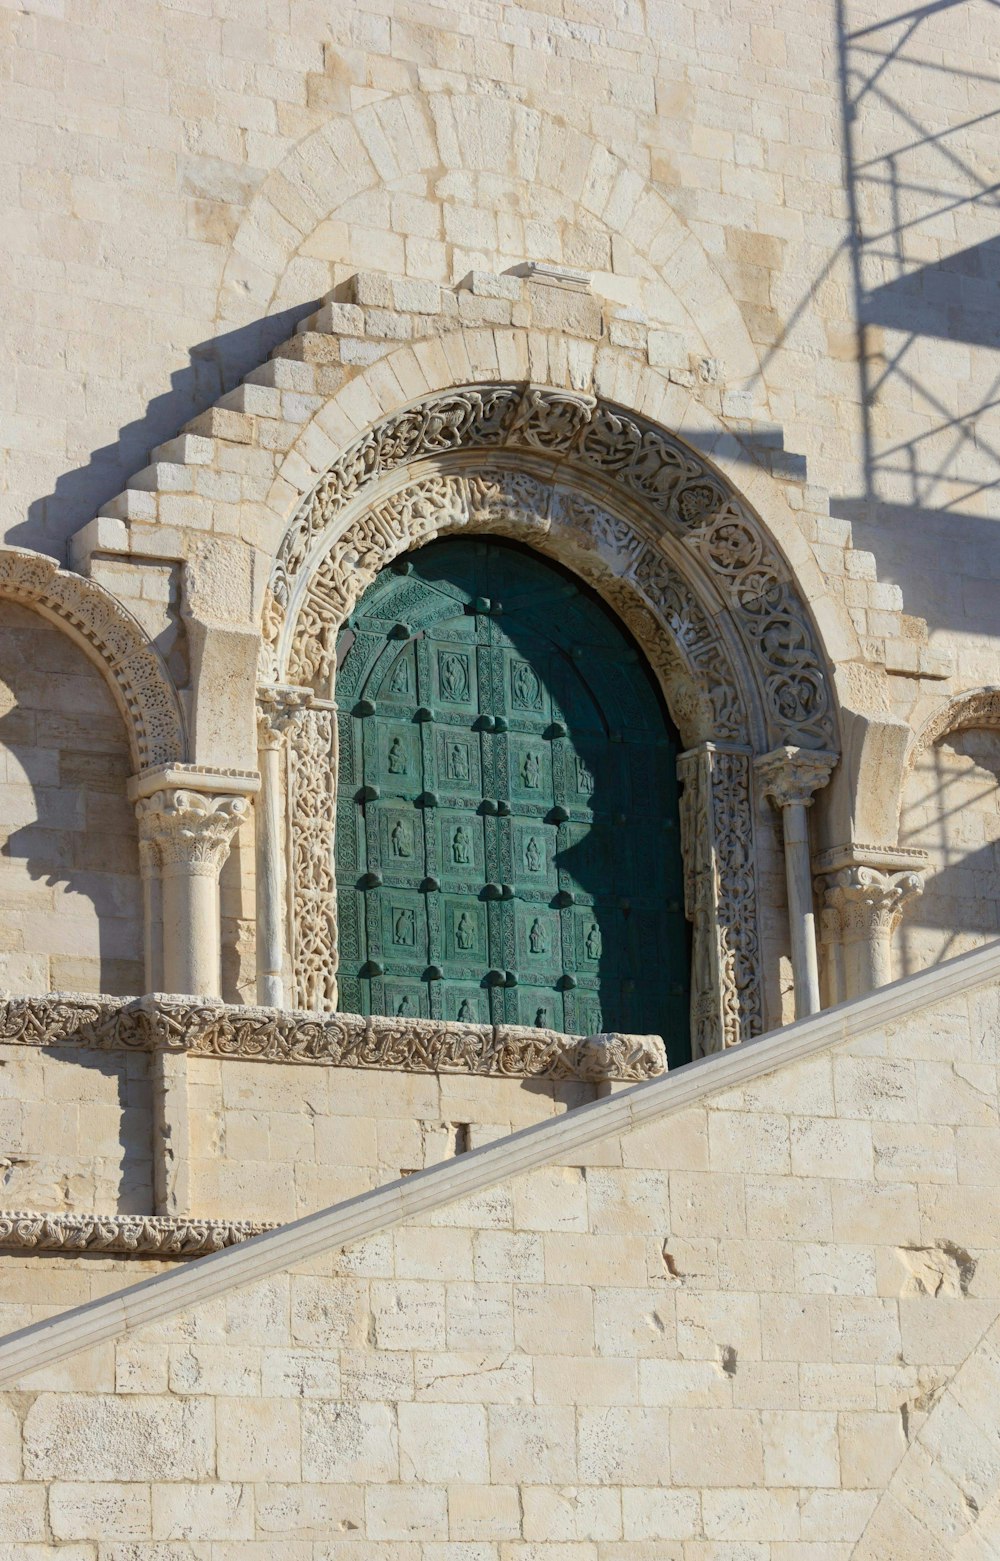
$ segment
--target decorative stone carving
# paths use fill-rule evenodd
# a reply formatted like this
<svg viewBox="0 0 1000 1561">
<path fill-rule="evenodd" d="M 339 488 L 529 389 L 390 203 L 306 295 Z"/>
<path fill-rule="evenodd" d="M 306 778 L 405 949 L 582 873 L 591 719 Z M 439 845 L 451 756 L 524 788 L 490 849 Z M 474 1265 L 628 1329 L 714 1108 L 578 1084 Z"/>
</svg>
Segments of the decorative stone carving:
<svg viewBox="0 0 1000 1561">
<path fill-rule="evenodd" d="M 290 839 L 289 875 L 292 916 L 291 936 L 292 1002 L 302 1009 L 328 1010 L 335 1006 L 338 953 L 334 851 L 336 818 L 336 787 L 338 768 L 336 707 L 327 702 L 313 701 L 299 709 L 287 730 Z"/>
<path fill-rule="evenodd" d="M 136 807 L 142 838 L 155 843 L 161 865 L 165 870 L 181 864 L 192 874 L 216 877 L 228 853 L 234 833 L 249 812 L 247 797 L 204 793 L 178 788 L 167 788 L 139 800 Z"/>
<path fill-rule="evenodd" d="M 794 806 L 810 807 L 815 793 L 827 784 L 838 758 L 836 754 L 822 753 L 787 746 L 756 758 L 755 765 L 763 797 L 772 800 L 781 810 Z"/>
<path fill-rule="evenodd" d="M 612 1034 L 578 1038 L 532 1027 L 473 1025 L 428 1020 L 280 1010 L 180 1000 L 156 994 L 133 1000 L 51 993 L 42 997 L 0 997 L 0 1043 L 8 1045 L 78 1047 L 101 1051 L 185 1052 L 209 1057 L 321 1065 L 598 1082 L 654 1078 L 667 1069 L 661 1037 Z"/>
<path fill-rule="evenodd" d="M 682 755 L 677 766 L 681 785 L 680 818 L 685 875 L 685 912 L 693 927 L 691 1026 L 693 1056 L 702 1056 L 736 1045 L 761 1031 L 760 962 L 755 878 L 749 754 L 722 750 L 707 743 Z"/>
<path fill-rule="evenodd" d="M 911 749 L 909 760 L 911 765 L 919 754 L 950 734 L 974 728 L 1000 729 L 1000 687 L 985 687 L 963 695 L 948 703 L 932 717 Z"/>
<path fill-rule="evenodd" d="M 860 996 L 892 981 L 892 938 L 907 905 L 923 891 L 923 873 L 910 867 L 894 871 L 854 861 L 817 878 L 817 889 L 823 894 L 825 937 L 842 948 L 844 997 Z"/>
<path fill-rule="evenodd" d="M 272 575 L 265 628 L 268 676 L 320 688 L 331 664 L 330 631 L 371 578 L 397 551 L 470 522 L 488 530 L 506 529 L 494 507 L 463 503 L 461 487 L 446 480 L 447 456 L 487 451 L 506 462 L 529 459 L 534 474 L 523 480 L 551 491 L 557 472 L 563 487 L 594 490 L 620 512 L 623 497 L 646 512 L 653 544 L 666 531 L 711 578 L 752 663 L 772 742 L 819 749 L 833 748 L 834 722 L 827 680 L 805 603 L 798 597 L 787 568 L 754 515 L 696 453 L 658 427 L 621 408 L 567 391 L 513 384 L 452 389 L 392 416 L 363 434 L 328 471 L 296 515 L 282 543 Z M 432 456 L 436 470 L 428 489 L 413 470 L 406 502 L 380 500 L 374 492 L 395 470 Z M 346 508 L 370 490 L 374 499 L 343 533 Z M 547 507 L 532 501 L 533 530 L 544 533 Z"/>
<path fill-rule="evenodd" d="M 196 1219 L 173 1216 L 63 1214 L 0 1210 L 0 1250 L 25 1252 L 98 1253 L 149 1258 L 196 1258 L 233 1246 L 276 1227 L 273 1222 Z"/>
<path fill-rule="evenodd" d="M 137 621 L 105 589 L 92 580 L 60 570 L 53 559 L 27 550 L 4 548 L 0 550 L 0 595 L 26 604 L 65 626 L 103 667 L 126 721 L 133 761 L 137 769 L 183 761 L 185 754 L 182 722 L 176 694 L 163 661 Z"/>
<path fill-rule="evenodd" d="M 827 911 L 836 914 L 841 940 L 845 944 L 889 936 L 895 931 L 907 903 L 922 892 L 922 874 L 910 871 L 886 873 L 871 867 L 855 866 L 845 868 L 823 880 Z"/>
</svg>

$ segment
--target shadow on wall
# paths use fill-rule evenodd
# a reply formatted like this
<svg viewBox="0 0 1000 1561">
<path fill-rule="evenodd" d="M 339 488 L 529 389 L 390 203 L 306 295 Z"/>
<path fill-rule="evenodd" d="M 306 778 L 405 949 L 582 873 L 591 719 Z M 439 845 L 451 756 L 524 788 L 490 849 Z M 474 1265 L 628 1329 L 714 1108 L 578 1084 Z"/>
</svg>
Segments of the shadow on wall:
<svg viewBox="0 0 1000 1561">
<path fill-rule="evenodd" d="M 992 0 L 935 0 L 866 25 L 851 27 L 846 0 L 836 2 L 856 336 L 864 454 L 864 492 L 831 501 L 832 512 L 852 522 L 855 544 L 876 553 L 879 579 L 900 585 L 908 610 L 926 617 L 930 627 L 980 635 L 1000 635 L 1000 552 L 996 522 L 1000 514 L 1000 240 L 995 237 L 1000 190 L 996 175 L 996 138 L 1000 122 L 1000 9 Z M 983 62 L 980 68 L 958 69 L 951 62 L 957 57 Z"/>
<path fill-rule="evenodd" d="M 901 816 L 901 845 L 927 850 L 930 858 L 924 892 L 910 907 L 896 937 L 896 974 L 907 975 L 1000 937 L 1000 730 L 970 728 L 947 734 L 920 756 L 906 783 Z"/>
<path fill-rule="evenodd" d="M 115 441 L 92 452 L 88 464 L 62 474 L 51 493 L 38 498 L 29 506 L 27 520 L 11 529 L 7 538 L 10 545 L 34 548 L 64 559 L 67 540 L 92 519 L 99 509 L 126 486 L 129 478 L 148 463 L 151 449 L 177 436 L 185 423 L 206 410 L 257 366 L 266 360 L 274 347 L 294 334 L 296 323 L 319 307 L 320 300 L 312 300 L 205 341 L 190 349 L 188 366 L 171 374 L 171 389 L 148 403 L 144 416 L 122 427 Z"/>
<path fill-rule="evenodd" d="M 130 765 L 126 736 L 111 694 L 102 678 L 65 634 L 26 608 L 0 600 L 0 986 L 25 993 L 53 990 L 102 991 L 118 995 L 140 994 L 143 985 L 141 888 L 134 814 L 124 792 Z"/>
</svg>

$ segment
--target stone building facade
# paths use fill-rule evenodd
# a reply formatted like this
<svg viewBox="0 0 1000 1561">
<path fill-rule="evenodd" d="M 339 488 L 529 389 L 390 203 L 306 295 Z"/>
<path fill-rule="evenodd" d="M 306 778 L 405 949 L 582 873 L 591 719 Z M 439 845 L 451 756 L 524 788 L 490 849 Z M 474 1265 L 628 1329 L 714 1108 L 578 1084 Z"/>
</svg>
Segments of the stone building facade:
<svg viewBox="0 0 1000 1561">
<path fill-rule="evenodd" d="M 7 362 L 0 560 L 1 1250 L 1 1340 L 0 1545 L 15 1560 L 182 1561 L 287 1555 L 306 1561 L 779 1561 L 994 1555 L 1000 1550 L 993 1335 L 998 1319 L 996 936 L 1000 931 L 1000 554 L 995 544 L 998 326 L 992 166 L 1000 19 L 973 0 L 920 10 L 638 3 L 349 4 L 0 0 Z"/>
</svg>

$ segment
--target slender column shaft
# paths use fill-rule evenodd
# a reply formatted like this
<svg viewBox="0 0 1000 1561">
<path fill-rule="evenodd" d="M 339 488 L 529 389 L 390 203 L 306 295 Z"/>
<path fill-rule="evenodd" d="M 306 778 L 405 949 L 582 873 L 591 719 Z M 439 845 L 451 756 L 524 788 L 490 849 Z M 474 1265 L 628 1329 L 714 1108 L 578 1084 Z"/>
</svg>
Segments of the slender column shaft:
<svg viewBox="0 0 1000 1561">
<path fill-rule="evenodd" d="M 838 756 L 785 745 L 754 761 L 764 793 L 781 811 L 789 925 L 789 937 L 793 974 L 796 1018 L 806 1017 L 819 1011 L 821 1004 L 807 809 L 811 806 L 814 793 L 827 784 Z"/>
<path fill-rule="evenodd" d="M 262 786 L 258 804 L 257 865 L 257 921 L 258 1001 L 265 1006 L 280 1007 L 284 1006 L 284 986 L 283 971 L 285 946 L 282 865 L 281 748 L 276 742 L 262 743 L 259 756 Z"/>
<path fill-rule="evenodd" d="M 162 886 L 164 938 L 164 989 L 168 992 L 219 997 L 221 988 L 221 958 L 218 885 L 216 874 L 208 864 L 172 861 L 164 864 Z"/>
<path fill-rule="evenodd" d="M 143 897 L 144 990 L 150 992 L 163 990 L 162 940 L 162 887 L 159 851 L 154 840 L 140 838 L 139 849 Z"/>
<path fill-rule="evenodd" d="M 795 1011 L 798 1019 L 820 1011 L 819 975 L 806 802 L 795 801 L 782 808 L 786 880 L 792 965 L 795 984 Z"/>
</svg>

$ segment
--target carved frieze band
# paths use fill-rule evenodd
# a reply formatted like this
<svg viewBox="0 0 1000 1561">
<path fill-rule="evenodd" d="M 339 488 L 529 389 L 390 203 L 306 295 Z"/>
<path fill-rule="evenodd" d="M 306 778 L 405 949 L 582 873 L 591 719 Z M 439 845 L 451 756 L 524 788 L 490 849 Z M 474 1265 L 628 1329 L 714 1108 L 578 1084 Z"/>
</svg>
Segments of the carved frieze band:
<svg viewBox="0 0 1000 1561">
<path fill-rule="evenodd" d="M 306 1012 L 189 1002 L 153 995 L 133 1000 L 51 993 L 42 997 L 0 997 L 0 1044 L 87 1048 L 102 1051 L 181 1051 L 214 1058 L 425 1072 L 590 1081 L 639 1081 L 667 1070 L 661 1037 L 611 1033 L 588 1037 L 574 1037 L 529 1027 L 472 1025 L 427 1020 Z"/>
<path fill-rule="evenodd" d="M 750 758 L 746 753 L 721 750 L 708 743 L 682 755 L 677 768 L 682 785 L 680 817 L 685 871 L 685 908 L 693 927 L 691 1026 L 693 1056 L 698 1057 L 733 1046 L 762 1031 L 761 979 L 755 879 Z"/>
<path fill-rule="evenodd" d="M 451 529 L 470 528 L 537 538 L 560 526 L 576 530 L 595 559 L 603 547 L 616 555 L 615 574 L 628 573 L 634 598 L 660 611 L 649 587 L 662 591 L 663 556 L 654 538 L 663 528 L 702 561 L 752 662 L 766 717 L 769 741 L 819 749 L 835 747 L 832 701 L 808 612 L 759 520 L 694 452 L 651 422 L 594 398 L 519 383 L 450 390 L 392 416 L 369 430 L 337 460 L 299 510 L 282 543 L 272 576 L 264 626 L 264 677 L 320 686 L 332 658 L 331 634 L 374 575 L 399 551 Z M 571 489 L 574 470 L 608 488 L 609 506 L 589 505 L 590 514 L 564 515 L 565 494 L 552 481 L 505 468 L 519 453 L 533 462 L 558 461 L 560 482 Z M 336 534 L 340 512 L 391 471 L 434 456 L 438 472 L 427 482 L 415 473 L 406 490 L 374 502 L 341 537 Z M 499 466 L 478 465 L 476 476 L 450 475 L 439 468 L 443 456 L 495 451 Z M 615 492 L 637 502 L 652 516 L 649 540 L 628 522 L 610 514 Z M 715 727 L 698 735 L 732 741 L 746 740 L 720 710 Z M 706 626 L 707 637 L 719 647 L 718 630 Z M 734 698 L 731 675 L 723 702 Z M 688 636 L 677 641 L 683 655 Z"/>
<path fill-rule="evenodd" d="M 276 1226 L 271 1222 L 195 1219 L 173 1216 L 70 1214 L 0 1210 L 0 1250 L 75 1255 L 83 1253 L 142 1257 L 187 1259 L 204 1256 L 244 1242 Z"/>
</svg>

